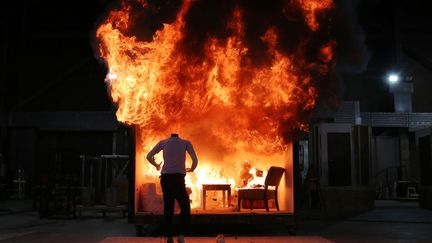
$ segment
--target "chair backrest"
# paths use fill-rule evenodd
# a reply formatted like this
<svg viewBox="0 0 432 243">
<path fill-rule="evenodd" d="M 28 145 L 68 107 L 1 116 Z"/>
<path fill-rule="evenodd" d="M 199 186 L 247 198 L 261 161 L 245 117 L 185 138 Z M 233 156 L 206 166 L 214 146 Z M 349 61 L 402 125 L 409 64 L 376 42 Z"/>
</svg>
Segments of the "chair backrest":
<svg viewBox="0 0 432 243">
<path fill-rule="evenodd" d="M 272 166 L 269 170 L 265 179 L 265 185 L 268 186 L 279 186 L 281 178 L 285 172 L 285 169 L 281 167 L 279 167 Z"/>
</svg>

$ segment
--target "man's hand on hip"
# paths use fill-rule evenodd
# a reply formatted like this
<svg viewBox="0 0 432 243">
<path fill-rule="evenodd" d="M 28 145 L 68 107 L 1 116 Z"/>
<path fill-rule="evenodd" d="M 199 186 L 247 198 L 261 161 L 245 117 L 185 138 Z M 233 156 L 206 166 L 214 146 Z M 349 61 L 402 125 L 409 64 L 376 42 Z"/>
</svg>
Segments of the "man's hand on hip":
<svg viewBox="0 0 432 243">
<path fill-rule="evenodd" d="M 161 169 L 161 164 L 163 163 L 158 163 L 160 164 L 156 164 L 156 166 L 155 166 L 158 171 Z"/>
</svg>

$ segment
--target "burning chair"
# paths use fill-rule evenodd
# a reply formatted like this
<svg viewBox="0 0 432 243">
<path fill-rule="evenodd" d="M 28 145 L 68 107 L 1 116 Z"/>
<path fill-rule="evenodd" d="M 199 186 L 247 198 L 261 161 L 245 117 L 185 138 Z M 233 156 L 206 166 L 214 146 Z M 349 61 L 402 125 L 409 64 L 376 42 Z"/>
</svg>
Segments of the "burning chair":
<svg viewBox="0 0 432 243">
<path fill-rule="evenodd" d="M 249 200 L 251 203 L 251 211 L 253 208 L 253 201 L 259 200 L 263 200 L 265 205 L 266 211 L 269 211 L 268 202 L 269 199 L 274 199 L 277 211 L 279 211 L 279 208 L 277 196 L 277 190 L 280 183 L 282 177 L 285 172 L 285 169 L 281 167 L 276 167 L 272 166 L 269 170 L 265 180 L 264 188 L 240 189 L 238 191 L 238 206 L 239 212 L 241 209 L 241 200 Z M 276 187 L 273 189 L 269 189 L 269 186 Z"/>
</svg>

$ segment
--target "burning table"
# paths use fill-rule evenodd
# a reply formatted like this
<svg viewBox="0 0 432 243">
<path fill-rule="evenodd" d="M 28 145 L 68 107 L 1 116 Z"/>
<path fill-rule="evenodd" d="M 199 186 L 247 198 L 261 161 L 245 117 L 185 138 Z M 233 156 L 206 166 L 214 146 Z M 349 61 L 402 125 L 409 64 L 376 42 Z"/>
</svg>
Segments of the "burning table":
<svg viewBox="0 0 432 243">
<path fill-rule="evenodd" d="M 206 195 L 207 191 L 222 191 L 223 203 L 223 207 L 225 207 L 225 205 L 230 206 L 231 202 L 231 185 L 229 184 L 203 184 L 202 187 L 202 206 L 203 210 L 206 210 Z M 225 204 L 225 201 L 227 197 L 227 204 Z"/>
</svg>

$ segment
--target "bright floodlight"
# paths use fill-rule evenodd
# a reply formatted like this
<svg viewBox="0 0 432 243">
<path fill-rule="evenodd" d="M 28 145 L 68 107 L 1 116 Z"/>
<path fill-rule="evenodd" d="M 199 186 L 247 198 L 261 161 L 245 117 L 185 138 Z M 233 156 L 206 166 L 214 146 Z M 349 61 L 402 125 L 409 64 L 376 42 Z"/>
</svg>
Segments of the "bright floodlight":
<svg viewBox="0 0 432 243">
<path fill-rule="evenodd" d="M 399 76 L 396 74 L 390 74 L 388 77 L 388 81 L 390 84 L 394 84 L 398 82 L 399 80 Z"/>
</svg>

